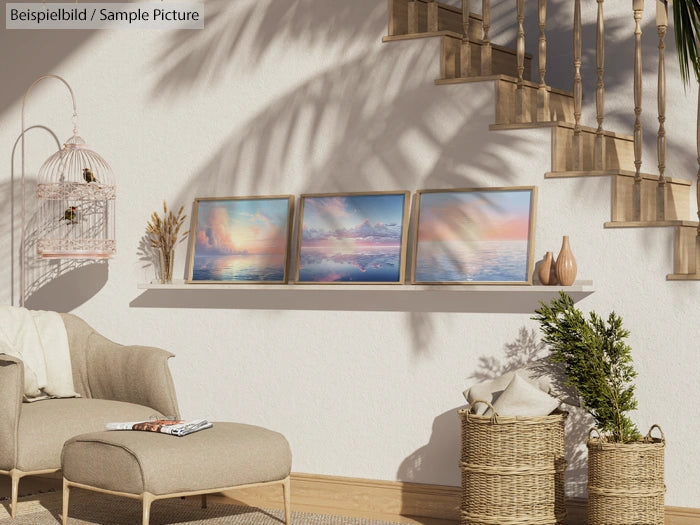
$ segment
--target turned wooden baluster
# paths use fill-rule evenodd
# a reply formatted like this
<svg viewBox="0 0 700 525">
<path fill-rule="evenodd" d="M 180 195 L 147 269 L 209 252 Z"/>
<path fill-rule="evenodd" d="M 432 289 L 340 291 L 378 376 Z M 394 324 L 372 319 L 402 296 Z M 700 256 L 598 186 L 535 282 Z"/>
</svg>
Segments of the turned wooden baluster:
<svg viewBox="0 0 700 525">
<path fill-rule="evenodd" d="M 698 105 L 696 125 L 696 142 L 697 154 L 698 170 L 696 180 L 696 198 L 697 206 L 698 226 L 696 234 L 695 263 L 694 274 L 700 274 L 700 81 L 698 84 Z"/>
<path fill-rule="evenodd" d="M 641 194 L 642 178 L 641 174 L 642 156 L 642 127 L 641 123 L 642 105 L 642 74 L 641 21 L 644 8 L 644 0 L 633 0 L 633 6 L 635 25 L 635 49 L 634 72 L 634 98 L 635 108 L 634 141 L 635 173 L 633 191 L 633 220 L 637 221 L 641 220 Z"/>
<path fill-rule="evenodd" d="M 546 28 L 546 12 L 547 0 L 538 0 L 538 25 L 539 29 L 538 52 L 538 58 L 539 84 L 537 104 L 537 121 L 546 121 L 550 120 L 549 109 L 549 91 L 548 91 L 545 78 L 546 74 L 546 59 L 547 47 L 545 30 Z"/>
<path fill-rule="evenodd" d="M 460 58 L 461 56 L 461 62 L 460 66 L 461 70 L 461 77 L 466 77 L 470 76 L 471 70 L 471 47 L 469 38 L 470 22 L 470 0 L 462 0 L 462 20 L 463 32 Z"/>
<path fill-rule="evenodd" d="M 667 189 L 665 173 L 666 147 L 666 133 L 665 129 L 666 111 L 666 82 L 665 59 L 665 45 L 664 41 L 668 24 L 668 20 L 667 5 L 664 0 L 656 0 L 656 21 L 659 40 L 658 85 L 657 99 L 658 105 L 658 115 L 659 127 L 657 139 L 657 148 L 659 177 L 657 191 L 657 198 L 656 219 L 661 221 L 666 219 L 666 193 Z"/>
<path fill-rule="evenodd" d="M 700 82 L 698 85 L 698 106 L 696 130 L 696 139 L 698 170 L 696 184 L 696 194 L 698 222 L 698 226 L 696 238 L 696 257 L 695 274 L 700 273 Z"/>
<path fill-rule="evenodd" d="M 573 170 L 578 171 L 583 170 L 583 154 L 581 126 L 582 106 L 581 47 L 582 49 L 582 42 L 581 35 L 582 31 L 581 18 L 581 4 L 580 0 L 575 0 L 574 11 L 574 30 L 573 34 L 574 54 L 574 116 L 575 122 L 573 140 Z"/>
<path fill-rule="evenodd" d="M 606 162 L 605 143 L 603 127 L 604 117 L 604 83 L 603 79 L 604 71 L 604 21 L 603 6 L 604 0 L 597 0 L 598 4 L 596 40 L 596 67 L 597 73 L 596 96 L 596 111 L 598 127 L 597 126 L 594 148 L 594 170 L 606 170 Z"/>
<path fill-rule="evenodd" d="M 481 50 L 481 75 L 484 76 L 491 75 L 492 69 L 491 62 L 492 64 L 492 50 L 489 36 L 490 24 L 490 0 L 482 0 L 482 28 L 483 34 Z"/>
<path fill-rule="evenodd" d="M 438 23 L 438 4 L 436 0 L 430 0 L 427 5 L 427 24 L 429 32 L 436 32 L 439 30 Z"/>
<path fill-rule="evenodd" d="M 418 2 L 415 0 L 409 0 L 407 8 L 408 8 L 407 16 L 408 18 L 408 26 L 407 30 L 409 34 L 412 33 L 418 33 L 418 21 L 417 6 Z"/>
<path fill-rule="evenodd" d="M 524 0 L 516 0 L 517 12 L 517 33 L 516 46 L 517 68 L 518 81 L 516 93 L 516 122 L 523 122 L 525 119 L 525 110 L 523 86 L 524 82 L 524 77 L 525 36 L 523 24 L 524 22 Z"/>
</svg>

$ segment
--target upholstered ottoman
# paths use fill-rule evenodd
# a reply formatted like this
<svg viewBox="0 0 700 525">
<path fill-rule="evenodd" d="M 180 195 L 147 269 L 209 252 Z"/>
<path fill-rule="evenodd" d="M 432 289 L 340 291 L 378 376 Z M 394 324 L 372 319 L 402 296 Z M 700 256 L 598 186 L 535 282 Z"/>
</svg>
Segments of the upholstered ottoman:
<svg viewBox="0 0 700 525">
<path fill-rule="evenodd" d="M 182 437 L 147 431 L 104 431 L 79 435 L 70 439 L 64 444 L 61 458 L 63 474 L 63 525 L 67 524 L 70 487 L 78 487 L 142 500 L 143 511 L 142 524 L 149 525 L 151 503 L 158 499 L 211 493 L 236 488 L 267 484 L 282 484 L 283 489 L 286 525 L 290 525 L 290 493 L 289 476 L 291 468 L 291 454 L 288 442 L 281 434 L 256 426 L 235 423 L 215 422 L 213 427 Z"/>
</svg>

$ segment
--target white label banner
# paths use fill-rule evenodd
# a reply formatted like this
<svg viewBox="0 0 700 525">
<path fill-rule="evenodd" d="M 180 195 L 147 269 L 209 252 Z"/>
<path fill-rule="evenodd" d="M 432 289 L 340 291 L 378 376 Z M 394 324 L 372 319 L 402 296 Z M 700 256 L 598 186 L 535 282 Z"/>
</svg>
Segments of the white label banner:
<svg viewBox="0 0 700 525">
<path fill-rule="evenodd" d="M 159 29 L 163 30 L 204 29 L 204 2 L 114 3 L 47 3 L 38 2 L 34 3 L 6 3 L 6 29 L 71 29 L 75 30 L 114 29 Z"/>
</svg>

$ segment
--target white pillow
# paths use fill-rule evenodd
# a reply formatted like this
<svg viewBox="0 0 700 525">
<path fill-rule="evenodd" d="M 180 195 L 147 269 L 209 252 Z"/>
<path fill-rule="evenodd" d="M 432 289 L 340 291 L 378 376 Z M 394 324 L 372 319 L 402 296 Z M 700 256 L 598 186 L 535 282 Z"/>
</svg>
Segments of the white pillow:
<svg viewBox="0 0 700 525">
<path fill-rule="evenodd" d="M 515 374 L 507 387 L 493 404 L 494 409 L 497 414 L 503 416 L 528 416 L 533 417 L 550 415 L 559 405 L 560 401 L 534 386 L 517 374 Z M 489 409 L 485 415 L 491 414 Z"/>
</svg>

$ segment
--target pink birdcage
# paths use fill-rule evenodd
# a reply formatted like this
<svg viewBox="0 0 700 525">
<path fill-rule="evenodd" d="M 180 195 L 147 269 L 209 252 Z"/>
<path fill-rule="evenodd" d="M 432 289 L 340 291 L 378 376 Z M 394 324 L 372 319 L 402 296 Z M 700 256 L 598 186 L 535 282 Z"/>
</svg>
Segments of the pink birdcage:
<svg viewBox="0 0 700 525">
<path fill-rule="evenodd" d="M 47 159 L 39 170 L 36 193 L 39 207 L 40 227 L 37 243 L 37 252 L 43 258 L 105 259 L 111 257 L 116 252 L 115 231 L 115 201 L 116 193 L 113 172 L 105 160 L 98 154 L 90 149 L 82 138 L 75 133 L 64 145 L 62 149 Z"/>
</svg>

